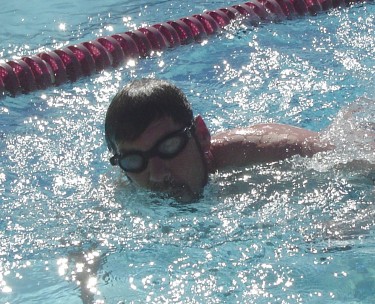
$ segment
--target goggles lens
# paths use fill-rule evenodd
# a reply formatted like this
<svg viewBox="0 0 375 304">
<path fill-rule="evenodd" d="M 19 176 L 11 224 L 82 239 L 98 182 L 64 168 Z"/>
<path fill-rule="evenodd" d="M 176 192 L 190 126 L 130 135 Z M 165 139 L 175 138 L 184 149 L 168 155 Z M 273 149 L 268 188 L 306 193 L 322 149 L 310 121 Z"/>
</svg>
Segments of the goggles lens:
<svg viewBox="0 0 375 304">
<path fill-rule="evenodd" d="M 163 159 L 171 159 L 177 156 L 185 147 L 192 135 L 193 124 L 190 126 L 177 131 L 175 131 L 165 136 L 156 142 L 154 146 L 148 151 L 130 151 L 125 153 L 121 155 L 117 155 L 113 156 L 110 160 L 112 165 L 119 165 L 124 171 L 132 173 L 137 173 L 141 172 L 146 168 L 148 164 L 148 160 L 152 157 L 157 156 Z"/>
</svg>

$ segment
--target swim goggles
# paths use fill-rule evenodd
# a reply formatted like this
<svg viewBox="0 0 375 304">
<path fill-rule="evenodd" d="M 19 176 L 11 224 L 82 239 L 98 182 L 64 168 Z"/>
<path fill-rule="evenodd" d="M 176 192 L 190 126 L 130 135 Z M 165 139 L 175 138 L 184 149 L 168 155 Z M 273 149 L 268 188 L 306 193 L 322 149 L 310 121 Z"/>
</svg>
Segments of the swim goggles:
<svg viewBox="0 0 375 304">
<path fill-rule="evenodd" d="M 143 171 L 147 167 L 149 159 L 155 156 L 157 156 L 162 159 L 171 159 L 175 157 L 184 149 L 187 144 L 189 140 L 193 135 L 194 122 L 190 126 L 186 127 L 168 134 L 163 137 L 156 142 L 152 148 L 146 151 L 141 151 L 135 150 L 126 152 L 122 154 L 117 154 L 110 158 L 110 163 L 114 166 L 118 165 L 122 169 L 127 172 L 132 173 L 139 173 Z"/>
</svg>

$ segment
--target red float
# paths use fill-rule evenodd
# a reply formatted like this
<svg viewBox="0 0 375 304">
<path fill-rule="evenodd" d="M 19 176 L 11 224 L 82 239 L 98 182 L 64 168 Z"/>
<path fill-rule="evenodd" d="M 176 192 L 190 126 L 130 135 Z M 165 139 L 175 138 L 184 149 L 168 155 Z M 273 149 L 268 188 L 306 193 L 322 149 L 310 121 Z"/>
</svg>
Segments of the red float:
<svg viewBox="0 0 375 304">
<path fill-rule="evenodd" d="M 111 37 L 102 37 L 97 39 L 97 40 L 108 52 L 111 55 L 112 59 L 112 65 L 113 67 L 117 67 L 121 65 L 125 60 L 125 55 L 120 44 L 115 38 Z"/>
<path fill-rule="evenodd" d="M 165 22 L 166 23 L 156 24 L 151 27 L 153 27 L 159 31 L 167 40 L 169 44 L 169 47 L 175 47 L 181 45 L 181 40 L 176 30 L 170 24 Z"/>
<path fill-rule="evenodd" d="M 37 88 L 34 75 L 31 69 L 24 61 L 20 60 L 13 60 L 15 61 L 10 61 L 8 62 L 9 66 L 11 66 L 18 80 L 18 82 L 20 86 L 23 93 L 28 93 L 28 92 L 36 90 Z"/>
<path fill-rule="evenodd" d="M 11 96 L 15 96 L 20 93 L 21 93 L 21 86 L 17 77 L 17 76 L 10 65 L 6 63 L 0 63 L 0 77 L 3 88 L 11 94 Z"/>
<path fill-rule="evenodd" d="M 59 85 L 66 82 L 68 79 L 66 71 L 66 68 L 63 62 L 59 56 L 54 52 L 44 52 L 37 55 L 44 60 L 49 66 L 51 70 L 51 73 L 52 83 L 56 85 Z"/>
<path fill-rule="evenodd" d="M 59 56 L 63 63 L 66 69 L 67 78 L 71 81 L 75 81 L 82 76 L 82 72 L 81 67 L 77 58 L 71 50 L 67 48 L 65 48 L 60 50 L 56 50 L 55 53 Z"/>
<path fill-rule="evenodd" d="M 92 56 L 94 60 L 96 68 L 96 71 L 100 71 L 112 65 L 112 57 L 109 53 L 99 42 L 94 40 L 95 41 L 91 41 L 82 43 L 88 50 Z"/>
</svg>

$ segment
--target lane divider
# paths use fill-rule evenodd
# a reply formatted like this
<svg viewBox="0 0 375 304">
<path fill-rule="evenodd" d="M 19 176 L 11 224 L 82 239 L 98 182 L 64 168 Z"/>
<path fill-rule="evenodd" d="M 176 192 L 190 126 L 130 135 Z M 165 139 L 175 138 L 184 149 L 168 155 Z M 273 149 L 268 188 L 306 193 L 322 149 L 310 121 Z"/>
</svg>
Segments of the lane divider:
<svg viewBox="0 0 375 304">
<path fill-rule="evenodd" d="M 169 21 L 131 31 L 98 38 L 94 40 L 69 46 L 56 50 L 43 52 L 32 56 L 27 56 L 0 64 L 0 97 L 6 95 L 15 96 L 37 90 L 44 89 L 53 85 L 57 86 L 69 81 L 73 82 L 84 76 L 90 75 L 110 67 L 115 68 L 124 64 L 129 59 L 149 57 L 153 52 L 201 41 L 223 29 L 233 20 L 243 18 L 255 26 L 262 22 L 279 21 L 309 14 L 315 15 L 319 12 L 342 6 L 348 6 L 361 0 L 252 0 L 245 3 L 210 11 L 173 21 Z"/>
</svg>

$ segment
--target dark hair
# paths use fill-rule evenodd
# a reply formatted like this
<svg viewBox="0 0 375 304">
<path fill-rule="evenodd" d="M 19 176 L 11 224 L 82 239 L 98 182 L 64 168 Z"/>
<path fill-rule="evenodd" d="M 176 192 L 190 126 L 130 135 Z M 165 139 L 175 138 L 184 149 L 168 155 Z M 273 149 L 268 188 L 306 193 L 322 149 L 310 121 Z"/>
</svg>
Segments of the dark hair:
<svg viewBox="0 0 375 304">
<path fill-rule="evenodd" d="M 105 137 L 109 150 L 114 153 L 118 153 L 116 143 L 124 140 L 128 141 L 132 141 L 138 138 L 147 128 L 152 122 L 163 117 L 171 117 L 177 123 L 188 126 L 193 121 L 193 113 L 190 105 L 186 97 L 181 90 L 169 82 L 162 80 L 145 78 L 131 82 L 115 95 L 107 111 L 105 121 Z"/>
</svg>

